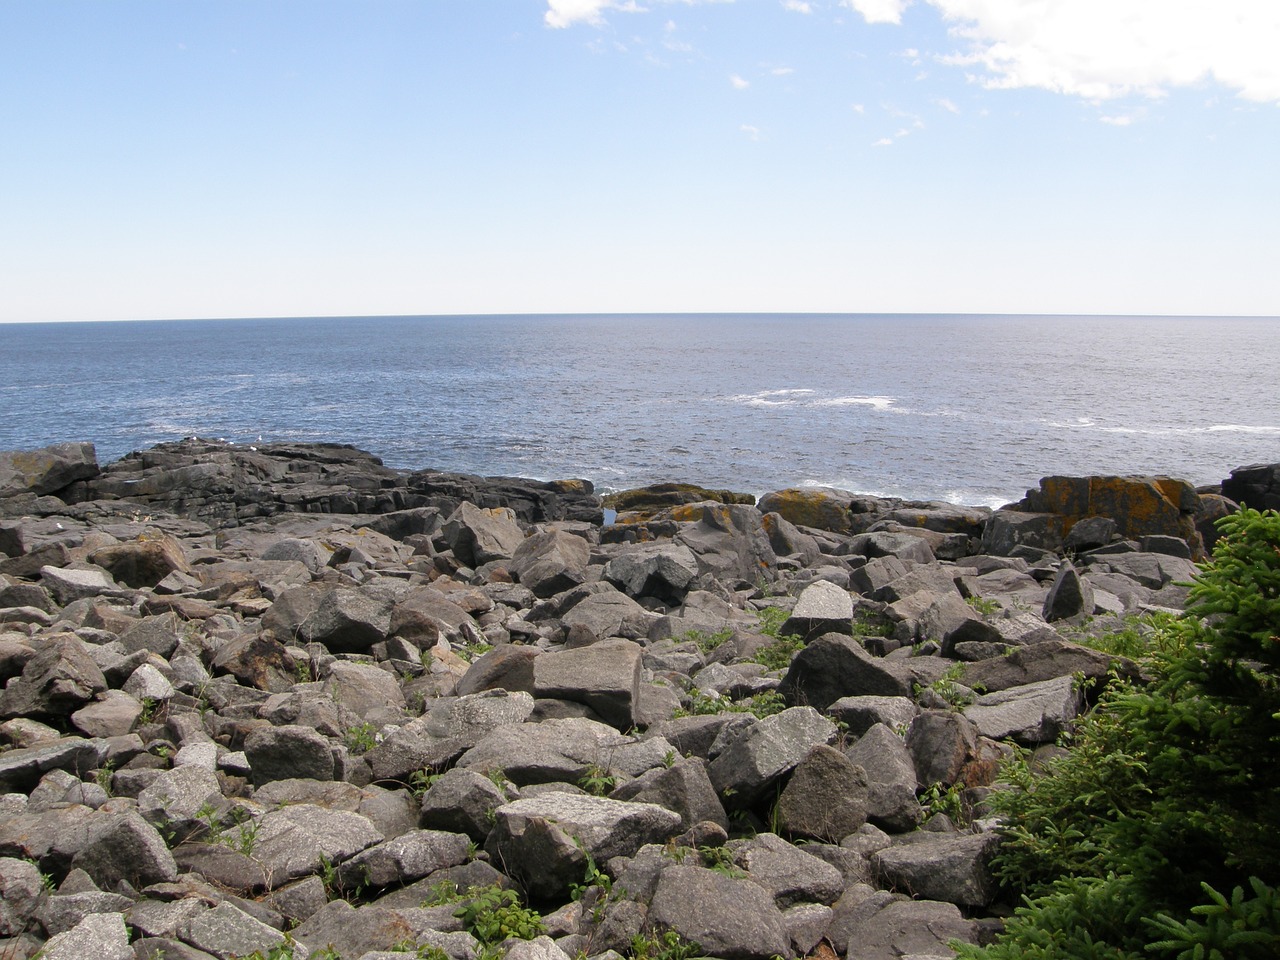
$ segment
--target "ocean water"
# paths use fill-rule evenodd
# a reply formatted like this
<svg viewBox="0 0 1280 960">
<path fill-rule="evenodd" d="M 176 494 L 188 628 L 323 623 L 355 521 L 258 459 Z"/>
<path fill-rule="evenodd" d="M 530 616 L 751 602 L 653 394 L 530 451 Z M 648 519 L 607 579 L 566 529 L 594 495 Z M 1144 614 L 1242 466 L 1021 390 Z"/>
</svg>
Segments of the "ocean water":
<svg viewBox="0 0 1280 960">
<path fill-rule="evenodd" d="M 1200 484 L 1221 481 L 1236 465 L 1280 461 L 1280 319 L 1235 318 L 754 314 L 324 318 L 0 325 L 0 351 L 6 375 L 0 389 L 0 449 L 22 449 L 68 440 L 93 440 L 101 463 L 158 442 L 196 435 L 244 443 L 323 440 L 351 443 L 376 453 L 390 466 L 541 478 L 584 477 L 606 490 L 674 479 L 756 493 L 810 483 L 869 493 L 994 506 L 1018 498 L 1045 474 L 1168 473 Z"/>
</svg>

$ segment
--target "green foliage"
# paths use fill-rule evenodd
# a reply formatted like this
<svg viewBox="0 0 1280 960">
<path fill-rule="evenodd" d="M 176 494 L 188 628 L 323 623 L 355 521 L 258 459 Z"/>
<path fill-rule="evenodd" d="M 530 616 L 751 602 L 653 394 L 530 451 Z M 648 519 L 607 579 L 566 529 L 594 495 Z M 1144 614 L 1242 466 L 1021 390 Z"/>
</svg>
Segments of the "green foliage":
<svg viewBox="0 0 1280 960">
<path fill-rule="evenodd" d="M 781 638 L 781 627 L 790 617 L 790 611 L 781 607 L 767 607 L 756 612 L 759 622 L 760 633 L 777 639 Z"/>
<path fill-rule="evenodd" d="M 1146 946 L 1149 951 L 1172 956 L 1180 960 L 1270 960 L 1280 955 L 1280 893 L 1257 878 L 1250 878 L 1253 897 L 1246 897 L 1243 887 L 1235 887 L 1230 900 L 1205 883 L 1201 886 L 1212 902 L 1193 907 L 1190 913 L 1205 920 L 1178 921 L 1164 914 L 1149 922 L 1151 929 L 1167 936 Z"/>
<path fill-rule="evenodd" d="M 796 635 L 780 636 L 771 644 L 759 650 L 751 659 L 771 670 L 784 670 L 788 668 L 793 658 L 805 645 L 803 638 Z"/>
<path fill-rule="evenodd" d="M 688 630 L 682 636 L 683 640 L 695 643 L 702 652 L 707 653 L 714 650 L 734 636 L 733 628 L 725 628 L 711 633 L 695 629 Z"/>
<path fill-rule="evenodd" d="M 357 754 L 362 754 L 373 748 L 376 744 L 377 727 L 367 721 L 351 726 L 346 732 L 345 742 L 349 750 Z"/>
<path fill-rule="evenodd" d="M 999 611 L 1002 607 L 999 601 L 993 598 L 985 598 L 974 595 L 966 598 L 966 603 L 973 609 L 980 614 L 989 615 L 994 614 Z"/>
<path fill-rule="evenodd" d="M 937 782 L 932 784 L 920 795 L 919 802 L 926 812 L 926 820 L 938 815 L 945 815 L 955 824 L 964 826 L 968 821 L 961 795 L 966 786 L 962 781 L 947 786 Z"/>
<path fill-rule="evenodd" d="M 509 938 L 531 940 L 546 932 L 542 919 L 536 911 L 521 906 L 516 892 L 493 885 L 485 888 L 473 888 L 468 891 L 468 900 L 454 911 L 454 915 L 462 920 L 464 927 L 484 945 L 497 945 Z"/>
<path fill-rule="evenodd" d="M 461 890 L 456 882 L 445 879 L 432 884 L 429 888 L 427 895 L 421 902 L 421 906 L 425 908 L 463 901 L 467 895 Z"/>
<path fill-rule="evenodd" d="M 420 804 L 427 791 L 444 775 L 423 769 L 411 774 L 409 780 L 410 791 L 416 803 Z"/>
<path fill-rule="evenodd" d="M 301 954 L 295 954 L 293 940 L 286 934 L 285 939 L 265 952 L 261 950 L 256 950 L 250 954 L 234 957 L 233 960 L 299 960 Z M 312 951 L 308 960 L 342 960 L 330 947 L 323 950 Z"/>
<path fill-rule="evenodd" d="M 195 817 L 205 828 L 204 842 L 226 846 L 245 856 L 251 856 L 255 847 L 259 825 L 245 808 L 237 807 L 232 810 L 229 825 L 225 823 L 223 813 L 211 803 L 205 802 L 197 811 Z"/>
<path fill-rule="evenodd" d="M 1111 678 L 1094 710 L 1078 724 L 1069 753 L 1037 775 L 1020 759 L 1004 775 L 1010 788 L 991 797 L 1008 826 L 995 866 L 1008 888 L 1029 898 L 1009 924 L 1002 940 L 988 951 L 967 950 L 964 956 L 996 958 L 1173 956 L 1189 958 L 1275 956 L 1278 931 L 1275 888 L 1280 880 L 1280 766 L 1275 760 L 1280 741 L 1280 514 L 1245 510 L 1219 522 L 1224 535 L 1190 591 L 1184 616 L 1154 622 L 1141 661 L 1146 686 Z"/>
<path fill-rule="evenodd" d="M 964 664 L 956 664 L 950 668 L 938 679 L 929 685 L 929 689 L 936 693 L 953 708 L 960 709 L 973 703 L 975 698 L 972 691 L 960 683 L 964 675 Z"/>
<path fill-rule="evenodd" d="M 889 637 L 893 635 L 894 624 L 884 616 L 865 609 L 855 609 L 851 623 L 852 635 L 856 637 Z"/>
<path fill-rule="evenodd" d="M 617 777 L 609 772 L 608 769 L 597 764 L 591 764 L 586 771 L 578 781 L 578 786 L 590 794 L 597 796 L 605 796 L 617 785 Z"/>
<path fill-rule="evenodd" d="M 669 930 L 661 933 L 637 934 L 632 938 L 630 954 L 633 960 L 694 960 L 702 955 L 702 949 L 697 943 L 686 941 L 675 931 Z"/>
</svg>

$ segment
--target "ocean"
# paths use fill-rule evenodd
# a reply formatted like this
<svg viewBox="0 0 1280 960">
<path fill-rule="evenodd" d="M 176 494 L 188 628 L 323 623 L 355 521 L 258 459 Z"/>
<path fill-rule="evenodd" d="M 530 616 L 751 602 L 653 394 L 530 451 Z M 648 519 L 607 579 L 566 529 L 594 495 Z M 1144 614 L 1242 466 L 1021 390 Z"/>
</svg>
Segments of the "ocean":
<svg viewBox="0 0 1280 960">
<path fill-rule="evenodd" d="M 814 483 L 879 495 L 990 505 L 1009 503 L 1046 475 L 1168 473 L 1201 484 L 1219 482 L 1237 465 L 1280 461 L 1280 319 L 949 315 L 667 315 L 663 314 L 332 318 L 0 324 L 0 352 L 7 375 L 0 389 L 0 449 L 25 449 L 68 440 L 93 440 L 101 463 L 156 443 L 191 436 L 217 437 L 248 445 L 276 441 L 336 441 L 368 449 L 391 466 L 542 478 L 584 477 L 606 491 L 673 479 L 755 493 Z"/>
</svg>

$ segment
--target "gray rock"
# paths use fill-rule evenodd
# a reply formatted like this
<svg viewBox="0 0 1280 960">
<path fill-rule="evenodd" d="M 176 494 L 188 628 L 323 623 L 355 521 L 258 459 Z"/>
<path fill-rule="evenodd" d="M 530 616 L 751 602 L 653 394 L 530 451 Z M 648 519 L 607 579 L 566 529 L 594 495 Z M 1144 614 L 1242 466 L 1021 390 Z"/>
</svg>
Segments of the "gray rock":
<svg viewBox="0 0 1280 960">
<path fill-rule="evenodd" d="M 132 731 L 143 710 L 143 705 L 133 696 L 118 690 L 106 690 L 98 698 L 71 714 L 72 725 L 89 737 L 111 737 L 124 735 Z"/>
<path fill-rule="evenodd" d="M 733 960 L 762 960 L 791 954 L 791 944 L 782 915 L 766 890 L 750 880 L 733 878 L 705 868 L 693 866 L 674 866 L 662 872 L 650 905 L 648 920 L 658 930 L 673 930 L 686 940 L 699 943 L 705 955 Z"/>
<path fill-rule="evenodd" d="M 173 686 L 153 663 L 144 663 L 132 672 L 122 688 L 124 692 L 140 701 L 150 701 L 154 704 L 166 702 L 172 698 L 176 692 Z"/>
<path fill-rule="evenodd" d="M 721 580 L 746 582 L 754 585 L 760 578 L 771 579 L 776 568 L 776 558 L 763 524 L 761 512 L 754 507 L 743 504 L 725 504 L 709 502 L 676 509 L 683 511 L 682 515 L 700 515 L 696 522 L 682 525 L 673 541 L 688 547 L 698 558 L 701 570 Z"/>
<path fill-rule="evenodd" d="M 813 748 L 808 755 L 796 768 L 778 800 L 776 811 L 779 829 L 786 834 L 832 842 L 836 842 L 858 830 L 867 819 L 869 789 L 865 771 L 832 747 L 821 745 Z"/>
<path fill-rule="evenodd" d="M 29 929 L 44 898 L 45 890 L 41 873 L 37 866 L 30 862 L 9 857 L 0 857 L 0 938 L 16 936 Z"/>
<path fill-rule="evenodd" d="M 954 954 L 948 945 L 953 940 L 968 943 L 977 943 L 978 927 L 974 921 L 964 919 L 958 907 L 953 904 L 927 900 L 915 901 L 896 898 L 886 892 L 854 887 L 835 905 L 835 913 L 828 935 L 836 951 L 842 955 L 855 948 L 858 960 L 899 960 L 908 956 L 947 957 Z"/>
<path fill-rule="evenodd" d="M 998 886 L 989 869 L 989 862 L 998 844 L 998 836 L 990 833 L 976 834 L 939 834 L 916 842 L 896 844 L 874 854 L 872 862 L 881 883 L 889 888 L 905 892 L 922 899 L 941 901 L 971 908 L 988 906 L 996 896 Z"/>
<path fill-rule="evenodd" d="M 575 782 L 593 767 L 633 777 L 664 764 L 667 756 L 674 748 L 661 737 L 636 738 L 623 736 L 607 725 L 587 719 L 573 718 L 498 727 L 458 760 L 459 767 L 480 772 L 502 771 L 509 780 L 520 785 L 554 782 Z"/>
<path fill-rule="evenodd" d="M 793 660 L 778 690 L 789 704 L 806 704 L 823 711 L 842 697 L 865 695 L 910 697 L 915 685 L 927 686 L 944 673 L 948 665 L 937 658 L 918 657 L 907 660 L 889 660 L 873 657 L 856 638 L 828 634 L 808 644 Z"/>
<path fill-rule="evenodd" d="M 829 863 L 805 852 L 772 833 L 762 833 L 748 840 L 734 841 L 729 844 L 734 863 L 746 871 L 747 877 L 770 893 L 779 909 L 803 902 L 830 905 L 842 894 L 845 884 L 841 872 Z"/>
<path fill-rule="evenodd" d="M 968 687 L 992 692 L 1078 673 L 1089 679 L 1102 679 L 1114 666 L 1132 676 L 1136 675 L 1135 668 L 1130 661 L 1062 640 L 1050 640 L 1018 648 L 1008 656 L 966 665 L 960 681 Z"/>
<path fill-rule="evenodd" d="M 40 953 L 41 960 L 84 960 L 87 956 L 97 960 L 134 960 L 122 913 L 98 913 L 87 916 L 71 930 L 52 937 L 44 946 Z"/>
<path fill-rule="evenodd" d="M 405 701 L 397 676 L 373 664 L 338 661 L 331 665 L 329 675 L 324 682 L 324 692 L 363 720 L 380 725 L 403 716 Z"/>
<path fill-rule="evenodd" d="M 326 860 L 332 864 L 337 864 L 382 840 L 383 836 L 366 817 L 346 811 L 332 810 L 309 804 L 299 804 L 264 814 L 259 821 L 255 836 L 254 855 L 267 872 L 272 888 L 319 871 Z"/>
<path fill-rule="evenodd" d="M 563 950 L 549 936 L 543 935 L 530 940 L 516 940 L 511 942 L 505 953 L 504 960 L 569 960 L 569 955 Z"/>
<path fill-rule="evenodd" d="M 646 844 L 664 842 L 680 831 L 681 817 L 672 811 L 651 803 L 629 802 L 571 793 L 552 792 L 503 805 L 496 810 L 496 830 L 505 832 L 508 837 L 515 837 L 531 822 L 539 819 L 554 822 L 580 845 L 581 849 L 601 863 L 618 856 L 630 856 Z M 499 842 L 499 849 L 505 852 L 511 849 L 509 843 Z"/>
<path fill-rule="evenodd" d="M 566 633 L 577 631 L 597 640 L 612 637 L 635 639 L 646 637 L 651 623 L 656 617 L 626 595 L 612 588 L 606 591 L 590 594 L 577 603 L 560 618 Z"/>
<path fill-rule="evenodd" d="M 261 555 L 262 559 L 267 560 L 300 562 L 313 574 L 319 574 L 328 564 L 331 552 L 315 540 L 306 538 L 284 538 L 270 545 Z"/>
<path fill-rule="evenodd" d="M 602 576 L 632 598 L 652 597 L 670 604 L 679 604 L 700 572 L 697 558 L 688 547 L 670 542 L 645 544 L 630 547 L 605 565 Z"/>
<path fill-rule="evenodd" d="M 584 582 L 589 555 L 589 546 L 584 538 L 556 529 L 548 529 L 534 534 L 521 542 L 513 552 L 509 569 L 518 580 L 538 597 L 545 598 L 572 588 Z"/>
<path fill-rule="evenodd" d="M 164 840 L 156 829 L 134 811 L 115 814 L 101 814 L 89 821 L 87 842 L 75 853 L 70 864 L 88 874 L 99 888 L 110 890 L 123 880 L 138 890 L 153 883 L 172 882 L 178 875 L 177 866 Z"/>
<path fill-rule="evenodd" d="M 429 830 L 415 830 L 367 848 L 343 863 L 338 872 L 339 883 L 346 889 L 361 887 L 379 889 L 412 882 L 436 871 L 467 861 L 470 841 L 466 834 Z"/>
<path fill-rule="evenodd" d="M 0 694 L 0 718 L 21 717 L 58 717 L 68 715 L 91 701 L 108 687 L 105 677 L 82 641 L 69 633 L 51 637 L 41 644 L 36 654 L 26 662 L 19 679 L 10 682 Z"/>
<path fill-rule="evenodd" d="M 680 830 L 686 830 L 701 822 L 712 822 L 727 829 L 728 818 L 707 773 L 705 763 L 700 758 L 692 757 L 679 760 L 668 767 L 654 768 L 616 787 L 610 795 L 611 799 L 657 804 L 680 815 Z"/>
<path fill-rule="evenodd" d="M 1064 560 L 1060 566 L 1042 608 L 1042 614 L 1045 620 L 1049 622 L 1079 618 L 1092 615 L 1094 608 L 1094 600 L 1092 588 L 1086 580 L 1082 578 L 1070 561 Z"/>
<path fill-rule="evenodd" d="M 261 785 L 274 780 L 297 778 L 328 780 L 334 779 L 334 759 L 331 744 L 324 736 L 307 727 L 295 725 L 254 729 L 245 740 L 244 752 L 250 764 L 255 785 Z"/>
<path fill-rule="evenodd" d="M 134 905 L 134 900 L 119 894 L 93 890 L 88 890 L 77 893 L 58 893 L 45 899 L 38 913 L 38 918 L 46 933 L 51 936 L 66 932 L 74 928 L 88 916 L 95 914 L 125 913 Z"/>
<path fill-rule="evenodd" d="M 422 797 L 420 820 L 422 827 L 467 835 L 477 841 L 483 841 L 491 829 L 494 821 L 494 810 L 509 800 L 489 778 L 471 770 L 454 768 L 445 773 L 433 783 Z"/>
<path fill-rule="evenodd" d="M 182 940 L 219 958 L 242 957 L 259 950 L 264 954 L 285 941 L 282 933 L 256 919 L 230 903 L 223 902 L 209 910 L 201 912 L 181 925 L 179 932 Z"/>
<path fill-rule="evenodd" d="M 948 785 L 961 781 L 965 765 L 976 758 L 978 730 L 973 722 L 951 710 L 931 709 L 923 711 L 911 722 L 906 739 L 906 746 L 913 759 L 919 786 L 924 787 L 937 783 Z"/>
<path fill-rule="evenodd" d="M 849 592 L 836 585 L 824 580 L 819 580 L 807 585 L 800 594 L 790 615 L 779 632 L 784 635 L 818 636 L 829 632 L 848 633 L 852 632 L 853 602 Z"/>
<path fill-rule="evenodd" d="M 893 727 L 906 727 L 919 712 L 919 708 L 913 700 L 904 696 L 893 696 L 889 697 L 864 695 L 843 697 L 829 705 L 826 714 L 839 724 L 843 724 L 850 736 L 860 737 L 878 722 Z"/>
<path fill-rule="evenodd" d="M 0 451 L 0 497 L 9 497 L 28 492 L 37 496 L 56 493 L 76 481 L 93 479 L 99 472 L 94 444 L 86 442 L 68 442 L 25 451 Z"/>
<path fill-rule="evenodd" d="M 972 704 L 964 709 L 964 716 L 974 723 L 981 735 L 996 740 L 1013 739 L 1028 745 L 1054 742 L 1079 714 L 1083 706 L 1083 693 L 1073 677 L 1061 677 L 1012 688 L 981 696 Z"/>
<path fill-rule="evenodd" d="M 373 645 L 385 639 L 390 634 L 394 602 L 390 597 L 375 596 L 368 591 L 338 587 L 325 592 L 314 610 L 299 626 L 299 637 L 307 642 L 318 643 L 335 652 L 365 653 Z"/>
<path fill-rule="evenodd" d="M 610 639 L 582 648 L 543 654 L 533 661 L 534 697 L 563 699 L 585 704 L 606 722 L 623 731 L 634 725 L 641 678 L 641 647 L 635 643 L 622 639 Z"/>
<path fill-rule="evenodd" d="M 460 562 L 473 568 L 495 560 L 509 560 L 525 538 L 511 510 L 504 508 L 483 509 L 468 502 L 462 502 L 443 524 L 441 534 Z"/>
<path fill-rule="evenodd" d="M 912 757 L 901 737 L 883 723 L 872 727 L 846 751 L 846 757 L 865 771 L 868 784 L 867 814 L 870 821 L 892 831 L 907 831 L 918 825 L 923 814 L 916 798 L 917 774 Z"/>
<path fill-rule="evenodd" d="M 189 764 L 160 772 L 157 776 L 138 796 L 138 810 L 145 819 L 158 828 L 170 831 L 180 838 L 184 838 L 200 830 L 203 825 L 198 814 L 209 804 L 216 808 L 222 806 L 223 800 L 219 780 L 212 770 Z"/>
<path fill-rule="evenodd" d="M 733 808 L 744 808 L 753 805 L 777 779 L 797 766 L 816 745 L 830 743 L 837 734 L 836 726 L 811 707 L 793 707 L 764 719 L 747 729 L 709 764 L 708 774 L 719 795 Z"/>
</svg>

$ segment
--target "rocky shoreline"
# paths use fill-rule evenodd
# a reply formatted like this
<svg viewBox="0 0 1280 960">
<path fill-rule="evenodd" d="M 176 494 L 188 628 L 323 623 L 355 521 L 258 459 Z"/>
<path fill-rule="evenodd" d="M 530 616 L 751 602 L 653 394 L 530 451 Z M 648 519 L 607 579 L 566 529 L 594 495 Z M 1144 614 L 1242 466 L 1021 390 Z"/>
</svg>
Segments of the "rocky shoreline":
<svg viewBox="0 0 1280 960">
<path fill-rule="evenodd" d="M 879 499 L 824 489 L 782 490 L 760 499 L 672 484 L 602 501 L 587 480 L 539 481 L 389 469 L 367 452 L 328 444 L 235 445 L 194 439 L 155 447 L 101 467 L 87 442 L 0 455 L 0 959 L 197 960 L 240 957 L 398 958 L 731 958 L 952 956 L 948 941 L 986 942 L 1011 911 L 987 865 L 1000 836 L 984 805 L 1001 760 L 1016 746 L 1049 755 L 1110 670 L 1133 668 L 1087 642 L 1149 610 L 1178 611 L 1220 518 L 1238 507 L 1280 508 L 1280 464 L 1241 467 L 1212 490 L 1167 477 L 1052 477 L 1002 510 Z"/>
</svg>

